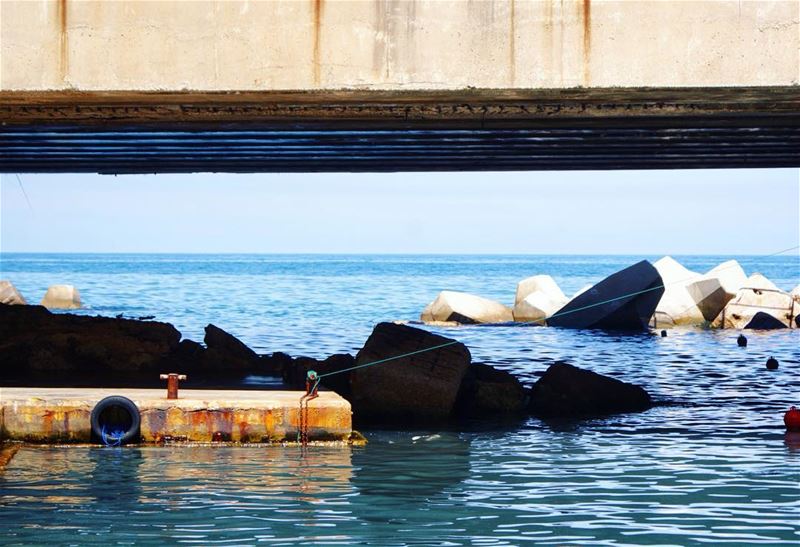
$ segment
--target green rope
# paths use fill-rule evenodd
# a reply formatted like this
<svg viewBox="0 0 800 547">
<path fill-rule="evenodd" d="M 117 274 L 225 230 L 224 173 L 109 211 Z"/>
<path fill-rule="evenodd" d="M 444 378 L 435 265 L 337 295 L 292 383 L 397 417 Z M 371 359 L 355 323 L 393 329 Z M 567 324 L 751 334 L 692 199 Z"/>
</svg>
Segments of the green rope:
<svg viewBox="0 0 800 547">
<path fill-rule="evenodd" d="M 540 320 L 525 322 L 523 323 L 542 323 L 549 319 L 585 310 L 594 307 L 599 306 L 616 301 L 663 288 L 665 289 L 669 286 L 680 284 L 686 284 L 695 278 L 686 278 L 681 280 L 677 280 L 668 284 L 663 284 L 636 292 L 626 294 L 603 301 L 578 308 L 561 313 L 557 313 Z M 775 256 L 794 250 L 800 249 L 800 246 L 796 246 L 763 256 L 759 258 L 769 258 Z M 722 271 L 734 266 L 732 265 L 718 271 Z"/>
<path fill-rule="evenodd" d="M 454 340 L 447 343 L 403 354 L 371 362 L 324 374 L 319 375 L 315 385 L 315 389 L 319 384 L 321 378 L 358 369 L 391 361 L 419 354 L 438 349 L 459 343 L 458 341 Z M 557 313 L 543 320 L 526 322 L 527 323 L 536 323 L 543 322 L 553 317 L 565 315 L 577 312 L 616 301 L 667 287 L 676 284 L 689 282 L 693 278 L 688 278 L 684 280 L 679 280 L 666 285 L 664 284 L 638 291 L 630 293 L 561 313 Z M 768 258 L 782 254 L 793 250 L 800 249 L 800 246 L 795 246 L 761 257 L 762 258 Z"/>
<path fill-rule="evenodd" d="M 415 355 L 460 343 L 456 340 L 451 341 L 446 343 L 431 347 L 403 354 L 371 362 L 324 374 L 319 375 L 319 378 L 321 378 L 370 366 Z"/>
</svg>

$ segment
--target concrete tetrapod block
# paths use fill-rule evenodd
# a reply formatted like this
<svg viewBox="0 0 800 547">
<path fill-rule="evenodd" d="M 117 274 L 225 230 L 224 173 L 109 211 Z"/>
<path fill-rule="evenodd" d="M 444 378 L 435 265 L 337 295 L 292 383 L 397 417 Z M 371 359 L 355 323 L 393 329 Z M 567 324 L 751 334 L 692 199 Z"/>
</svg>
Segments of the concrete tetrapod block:
<svg viewBox="0 0 800 547">
<path fill-rule="evenodd" d="M 736 260 L 729 260 L 713 268 L 700 278 L 688 285 L 687 290 L 696 303 L 705 320 L 710 322 L 716 318 L 728 302 L 732 299 L 747 280 L 747 276 Z"/>
<path fill-rule="evenodd" d="M 549 326 L 573 328 L 592 328 L 614 330 L 645 330 L 664 291 L 662 280 L 656 269 L 646 259 L 612 274 L 572 300 L 547 320 Z"/>
<path fill-rule="evenodd" d="M 68 285 L 54 285 L 49 287 L 40 304 L 50 309 L 77 309 L 82 307 L 79 291 L 74 286 Z"/>
<path fill-rule="evenodd" d="M 0 391 L 0 433 L 4 438 L 33 442 L 89 442 L 91 438 L 90 415 L 95 405 L 106 396 L 119 395 L 132 400 L 140 410 L 142 442 L 159 442 L 167 440 L 202 442 L 217 440 L 239 442 L 296 441 L 300 415 L 300 399 L 304 391 L 290 391 L 180 390 L 179 399 L 166 399 L 166 390 L 146 389 L 10 388 L 2 387 Z M 309 402 L 308 431 L 310 440 L 342 441 L 348 439 L 352 431 L 352 416 L 350 404 L 334 392 L 325 391 Z"/>
<path fill-rule="evenodd" d="M 751 276 L 739 290 L 734 298 L 730 300 L 717 317 L 712 323 L 712 327 L 744 329 L 759 311 L 771 316 L 786 326 L 790 326 L 799 306 L 790 294 L 781 290 L 761 274 L 756 273 Z"/>
<path fill-rule="evenodd" d="M 790 293 L 790 294 L 795 301 L 800 302 L 800 285 L 797 285 Z"/>
<path fill-rule="evenodd" d="M 535 291 L 516 304 L 513 310 L 514 321 L 521 322 L 542 322 L 547 318 L 551 316 L 563 306 L 566 302 L 566 298 L 555 301 L 547 294 L 541 291 Z"/>
<path fill-rule="evenodd" d="M 671 257 L 665 256 L 653 264 L 661 276 L 665 291 L 657 306 L 655 316 L 657 325 L 690 325 L 703 323 L 705 319 L 694 298 L 687 288 L 689 284 L 702 277 L 699 273 L 690 271 Z"/>
<path fill-rule="evenodd" d="M 464 324 L 509 322 L 513 320 L 512 310 L 499 302 L 466 293 L 453 291 L 442 291 L 423 311 L 420 318 L 424 323 L 439 322 L 455 322 Z"/>
<path fill-rule="evenodd" d="M 13 305 L 25 305 L 28 303 L 25 299 L 11 282 L 6 280 L 0 280 L 0 304 Z"/>
<path fill-rule="evenodd" d="M 552 300 L 557 302 L 566 303 L 567 299 L 563 292 L 552 277 L 548 275 L 537 275 L 525 279 L 519 282 L 517 286 L 515 298 L 515 306 L 524 300 L 526 297 L 535 292 L 540 292 L 547 296 Z"/>
</svg>

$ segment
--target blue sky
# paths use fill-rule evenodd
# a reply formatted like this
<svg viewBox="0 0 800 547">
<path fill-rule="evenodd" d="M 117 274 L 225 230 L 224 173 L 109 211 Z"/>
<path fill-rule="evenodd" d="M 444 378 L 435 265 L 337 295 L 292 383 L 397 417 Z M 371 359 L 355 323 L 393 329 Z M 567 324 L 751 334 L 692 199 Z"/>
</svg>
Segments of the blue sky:
<svg viewBox="0 0 800 547">
<path fill-rule="evenodd" d="M 568 172 L 340 174 L 212 174 L 132 176 L 70 175 L 20 175 L 30 208 L 14 174 L 1 175 L 0 250 L 7 252 L 141 252 L 368 253 L 682 254 L 767 254 L 800 244 L 800 169 Z"/>
</svg>

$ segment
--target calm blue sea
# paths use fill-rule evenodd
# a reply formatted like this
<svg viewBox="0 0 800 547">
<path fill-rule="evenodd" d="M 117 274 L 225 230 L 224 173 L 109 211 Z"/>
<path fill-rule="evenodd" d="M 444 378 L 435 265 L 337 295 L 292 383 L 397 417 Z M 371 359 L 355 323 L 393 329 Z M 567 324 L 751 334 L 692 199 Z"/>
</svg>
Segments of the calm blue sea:
<svg viewBox="0 0 800 547">
<path fill-rule="evenodd" d="M 736 332 L 673 328 L 665 339 L 653 334 L 626 335 L 544 328 L 461 327 L 438 330 L 467 344 L 475 359 L 515 372 L 529 385 L 555 358 L 641 384 L 664 405 L 642 413 L 571 423 L 546 423 L 532 417 L 513 423 L 477 423 L 463 431 L 365 431 L 370 443 L 364 448 L 127 448 L 123 449 L 23 448 L 0 478 L 0 544 L 46 544 L 353 545 L 548 545 L 796 545 L 800 540 L 800 438 L 785 434 L 781 417 L 791 404 L 800 405 L 800 330 L 750 333 L 746 350 L 735 345 Z M 207 322 L 221 326 L 261 352 L 279 351 L 321 357 L 336 352 L 356 352 L 379 321 L 417 319 L 422 308 L 442 289 L 463 290 L 512 304 L 517 280 L 540 273 L 551 274 L 567 294 L 648 256 L 61 255 L 4 253 L 0 255 L 0 278 L 11 280 L 31 303 L 38 302 L 49 284 L 68 283 L 80 288 L 87 314 L 145 316 L 171 322 L 188 338 L 200 341 Z M 748 273 L 760 272 L 787 291 L 800 282 L 800 256 L 767 257 L 675 256 L 687 268 L 702 272 L 729 258 L 737 258 Z M 781 361 L 778 371 L 768 372 L 763 365 L 770 355 Z"/>
</svg>

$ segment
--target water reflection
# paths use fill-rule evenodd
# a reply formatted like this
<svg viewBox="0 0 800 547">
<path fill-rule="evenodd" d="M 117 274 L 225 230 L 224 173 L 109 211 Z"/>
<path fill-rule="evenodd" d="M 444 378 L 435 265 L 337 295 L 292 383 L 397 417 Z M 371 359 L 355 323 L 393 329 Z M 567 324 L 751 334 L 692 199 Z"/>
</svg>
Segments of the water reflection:
<svg viewBox="0 0 800 547">
<path fill-rule="evenodd" d="M 353 450 L 354 475 L 351 481 L 367 504 L 380 504 L 389 501 L 393 503 L 414 504 L 424 503 L 458 486 L 469 477 L 470 465 L 470 443 L 454 433 L 420 433 L 413 435 L 406 433 L 394 433 L 391 440 L 375 447 L 369 446 Z"/>
<path fill-rule="evenodd" d="M 800 432 L 792 432 L 786 431 L 784 438 L 784 443 L 788 449 L 790 453 L 794 453 L 800 455 Z"/>
<path fill-rule="evenodd" d="M 134 509 L 141 499 L 142 489 L 140 474 L 140 468 L 143 462 L 142 450 L 137 448 L 90 448 L 87 455 L 92 469 L 87 478 L 87 493 L 101 507 L 103 512 L 128 511 Z"/>
</svg>

